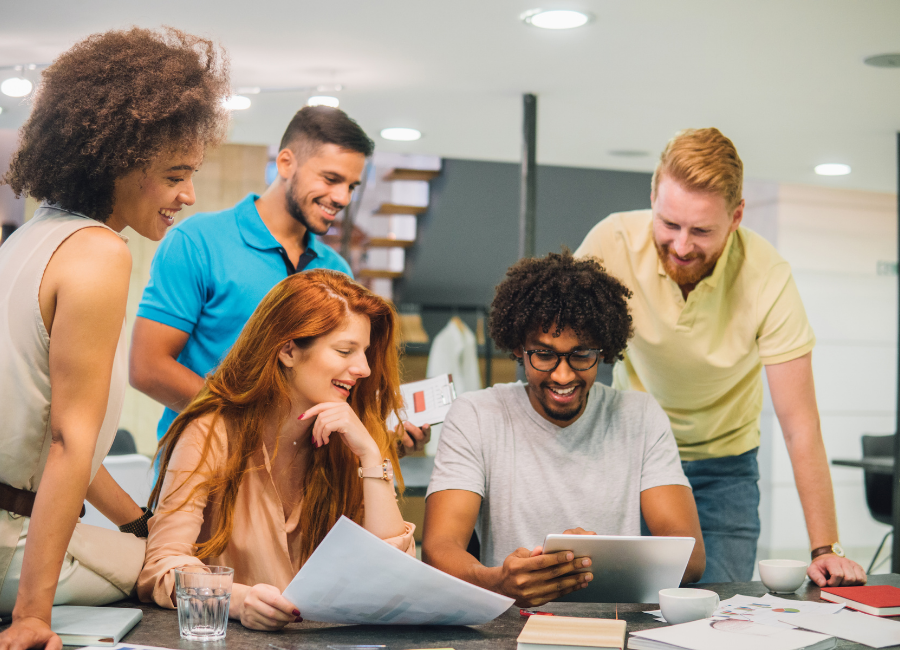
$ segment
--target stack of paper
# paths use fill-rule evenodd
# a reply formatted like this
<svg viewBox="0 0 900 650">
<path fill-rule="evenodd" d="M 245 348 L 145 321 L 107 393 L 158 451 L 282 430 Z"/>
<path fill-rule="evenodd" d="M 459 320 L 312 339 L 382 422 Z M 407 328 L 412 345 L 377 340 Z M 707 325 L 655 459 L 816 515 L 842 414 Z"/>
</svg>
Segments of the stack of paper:
<svg viewBox="0 0 900 650">
<path fill-rule="evenodd" d="M 791 629 L 798 626 L 789 623 L 791 617 L 801 613 L 809 614 L 828 615 L 836 613 L 844 608 L 842 604 L 821 603 L 786 599 L 767 594 L 761 597 L 753 597 L 738 595 L 721 602 L 719 608 L 713 613 L 712 618 L 721 619 L 736 619 L 786 629 Z M 660 610 L 645 612 L 656 617 L 658 621 L 666 622 Z"/>
<path fill-rule="evenodd" d="M 826 650 L 835 647 L 835 638 L 821 634 L 793 629 L 781 629 L 748 621 L 703 619 L 697 621 L 650 630 L 632 633 L 628 641 L 628 648 L 634 650 L 671 650 L 675 649 L 694 650 L 761 650 Z"/>
<path fill-rule="evenodd" d="M 385 542 L 343 516 L 335 525 L 284 591 L 284 597 L 296 606 L 305 620 L 345 624 L 438 625 L 475 625 L 487 623 L 507 610 L 514 603 L 512 599 L 467 583 L 423 563 Z"/>
</svg>

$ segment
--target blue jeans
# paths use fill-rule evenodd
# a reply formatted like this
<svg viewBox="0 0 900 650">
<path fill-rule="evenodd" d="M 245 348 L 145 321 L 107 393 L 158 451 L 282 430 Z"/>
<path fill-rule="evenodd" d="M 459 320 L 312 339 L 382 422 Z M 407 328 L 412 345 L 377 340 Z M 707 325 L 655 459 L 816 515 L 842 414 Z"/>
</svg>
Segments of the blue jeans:
<svg viewBox="0 0 900 650">
<path fill-rule="evenodd" d="M 760 521 L 758 511 L 760 499 L 757 448 L 741 455 L 693 461 L 682 461 L 682 467 L 692 487 L 698 511 L 706 552 L 706 568 L 700 583 L 746 582 L 752 579 L 760 530 Z"/>
</svg>

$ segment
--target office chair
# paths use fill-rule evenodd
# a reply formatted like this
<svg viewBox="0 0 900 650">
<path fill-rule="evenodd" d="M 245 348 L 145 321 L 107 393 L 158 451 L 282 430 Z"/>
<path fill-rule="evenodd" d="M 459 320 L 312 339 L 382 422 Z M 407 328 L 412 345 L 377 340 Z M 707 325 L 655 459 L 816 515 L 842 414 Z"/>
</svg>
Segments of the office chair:
<svg viewBox="0 0 900 650">
<path fill-rule="evenodd" d="M 865 493 L 867 505 L 873 518 L 883 524 L 892 525 L 893 489 L 893 479 L 892 475 L 876 473 L 864 470 Z M 884 435 L 880 436 L 862 435 L 863 458 L 880 457 L 893 457 L 895 435 Z M 867 574 L 871 572 L 880 553 L 888 537 L 893 531 L 889 530 L 883 538 L 866 572 Z"/>
</svg>

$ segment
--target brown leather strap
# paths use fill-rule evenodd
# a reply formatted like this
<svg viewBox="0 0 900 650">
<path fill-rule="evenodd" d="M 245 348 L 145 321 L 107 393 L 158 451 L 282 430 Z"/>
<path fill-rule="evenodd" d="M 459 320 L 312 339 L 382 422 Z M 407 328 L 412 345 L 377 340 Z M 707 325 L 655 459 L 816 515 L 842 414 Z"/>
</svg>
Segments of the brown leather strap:
<svg viewBox="0 0 900 650">
<path fill-rule="evenodd" d="M 0 509 L 22 516 L 31 517 L 36 493 L 26 490 L 12 487 L 4 483 L 0 482 Z M 86 509 L 83 503 L 79 517 L 84 517 L 86 513 Z"/>
</svg>

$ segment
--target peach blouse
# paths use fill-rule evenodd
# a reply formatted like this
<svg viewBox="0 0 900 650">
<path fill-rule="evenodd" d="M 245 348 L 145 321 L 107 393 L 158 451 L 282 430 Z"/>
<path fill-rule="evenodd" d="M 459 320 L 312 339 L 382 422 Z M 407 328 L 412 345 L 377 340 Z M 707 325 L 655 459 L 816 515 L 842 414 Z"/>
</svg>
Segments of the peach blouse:
<svg viewBox="0 0 900 650">
<path fill-rule="evenodd" d="M 212 415 L 194 421 L 185 431 L 174 450 L 166 473 L 156 514 L 149 521 L 149 534 L 145 562 L 137 583 L 137 592 L 143 602 L 153 601 L 162 607 L 173 608 L 174 575 L 171 569 L 185 565 L 222 565 L 234 568 L 234 593 L 263 582 L 284 590 L 300 568 L 299 555 L 302 532 L 297 529 L 302 502 L 296 505 L 286 521 L 283 504 L 273 481 L 268 450 L 264 447 L 250 460 L 250 466 L 260 468 L 246 474 L 240 486 L 235 506 L 233 534 L 221 556 L 201 560 L 193 556 L 193 545 L 210 539 L 215 504 L 208 499 L 208 490 L 198 488 L 186 503 L 191 491 L 224 466 L 227 455 L 227 441 L 224 423 L 220 420 L 211 434 L 209 427 Z M 406 523 L 405 534 L 384 540 L 415 557 L 414 525 Z M 203 468 L 191 477 L 190 472 L 199 465 L 202 452 L 209 436 L 210 450 Z"/>
</svg>

